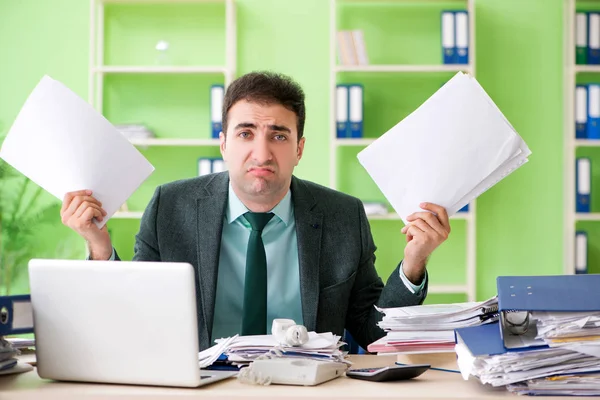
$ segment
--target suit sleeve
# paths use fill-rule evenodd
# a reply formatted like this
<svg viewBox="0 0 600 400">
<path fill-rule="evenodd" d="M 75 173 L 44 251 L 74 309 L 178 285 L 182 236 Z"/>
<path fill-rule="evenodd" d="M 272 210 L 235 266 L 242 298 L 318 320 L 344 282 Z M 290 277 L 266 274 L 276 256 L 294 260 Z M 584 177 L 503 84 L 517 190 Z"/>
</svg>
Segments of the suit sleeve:
<svg viewBox="0 0 600 400">
<path fill-rule="evenodd" d="M 376 324 L 382 319 L 382 314 L 375 309 L 375 305 L 385 308 L 418 305 L 422 304 L 427 294 L 427 284 L 418 294 L 411 293 L 400 278 L 400 262 L 390 275 L 385 287 L 375 268 L 375 246 L 368 221 L 362 204 L 358 201 L 359 226 L 361 231 L 361 259 L 349 303 L 346 323 L 346 327 L 353 337 L 365 350 L 369 344 L 383 337 L 386 333 Z"/>
<path fill-rule="evenodd" d="M 156 190 L 145 211 L 141 219 L 140 228 L 135 240 L 133 261 L 161 261 L 159 246 L 158 242 L 157 225 L 158 218 L 157 218 L 160 196 L 160 185 Z"/>
</svg>

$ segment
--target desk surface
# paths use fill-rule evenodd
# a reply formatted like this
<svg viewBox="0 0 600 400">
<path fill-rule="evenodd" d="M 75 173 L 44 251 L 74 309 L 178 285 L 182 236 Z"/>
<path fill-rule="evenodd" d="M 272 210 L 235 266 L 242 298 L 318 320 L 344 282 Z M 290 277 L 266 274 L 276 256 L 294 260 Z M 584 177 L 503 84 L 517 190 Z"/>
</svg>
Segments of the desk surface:
<svg viewBox="0 0 600 400">
<path fill-rule="evenodd" d="M 189 398 L 210 399 L 250 398 L 298 399 L 302 398 L 323 399 L 387 399 L 392 398 L 413 399 L 497 399 L 517 396 L 508 393 L 504 388 L 483 387 L 477 380 L 464 381 L 460 374 L 433 370 L 426 371 L 423 375 L 413 380 L 381 383 L 364 381 L 341 377 L 314 387 L 305 387 L 274 385 L 264 387 L 243 384 L 233 378 L 210 385 L 194 389 L 98 384 L 57 382 L 40 379 L 35 369 L 30 372 L 12 375 L 0 376 L 0 399 L 23 400 L 32 400 L 59 399 L 63 400 L 80 399 L 149 399 L 154 400 L 175 397 L 185 399 Z M 403 356 L 398 359 L 406 363 L 428 363 L 435 367 L 456 368 L 455 354 L 435 355 Z M 351 357 L 354 368 L 393 365 L 396 360 L 396 356 L 384 356 L 365 355 Z"/>
</svg>

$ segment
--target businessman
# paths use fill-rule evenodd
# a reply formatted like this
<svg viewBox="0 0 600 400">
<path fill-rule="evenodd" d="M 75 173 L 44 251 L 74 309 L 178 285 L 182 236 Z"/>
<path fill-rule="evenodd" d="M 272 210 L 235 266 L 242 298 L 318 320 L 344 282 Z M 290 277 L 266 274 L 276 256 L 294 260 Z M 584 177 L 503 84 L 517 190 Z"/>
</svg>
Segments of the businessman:
<svg viewBox="0 0 600 400">
<path fill-rule="evenodd" d="M 363 205 L 359 199 L 293 176 L 293 172 L 303 155 L 305 140 L 303 136 L 305 117 L 304 92 L 298 84 L 286 76 L 268 72 L 255 72 L 240 77 L 227 87 L 222 112 L 223 130 L 220 136 L 220 150 L 228 168 L 227 172 L 168 183 L 157 188 L 142 217 L 139 232 L 136 236 L 134 260 L 149 261 L 188 262 L 197 270 L 195 276 L 200 348 L 205 349 L 217 338 L 240 334 L 270 334 L 270 325 L 275 318 L 290 318 L 306 326 L 309 331 L 342 333 L 346 328 L 363 348 L 385 334 L 376 324 L 382 318 L 374 306 L 393 307 L 422 304 L 427 292 L 426 261 L 430 255 L 449 235 L 450 227 L 446 209 L 426 202 L 419 206 L 426 211 L 412 214 L 402 231 L 407 241 L 403 259 L 389 277 L 385 286 L 375 270 L 375 247 Z M 102 220 L 107 214 L 90 191 L 83 190 L 65 195 L 61 212 L 62 222 L 80 234 L 86 240 L 91 260 L 119 259 L 106 228 L 98 229 L 92 219 Z"/>
</svg>

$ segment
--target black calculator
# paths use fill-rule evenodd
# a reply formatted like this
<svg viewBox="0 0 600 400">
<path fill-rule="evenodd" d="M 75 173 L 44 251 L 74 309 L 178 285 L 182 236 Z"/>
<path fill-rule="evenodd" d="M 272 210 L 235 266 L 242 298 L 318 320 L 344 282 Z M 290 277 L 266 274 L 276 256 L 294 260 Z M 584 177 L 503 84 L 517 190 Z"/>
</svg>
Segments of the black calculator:
<svg viewBox="0 0 600 400">
<path fill-rule="evenodd" d="M 346 371 L 346 376 L 350 378 L 381 382 L 388 381 L 405 380 L 417 377 L 430 368 L 431 366 L 427 364 L 411 364 L 407 365 L 398 365 L 374 368 L 350 369 Z"/>
</svg>

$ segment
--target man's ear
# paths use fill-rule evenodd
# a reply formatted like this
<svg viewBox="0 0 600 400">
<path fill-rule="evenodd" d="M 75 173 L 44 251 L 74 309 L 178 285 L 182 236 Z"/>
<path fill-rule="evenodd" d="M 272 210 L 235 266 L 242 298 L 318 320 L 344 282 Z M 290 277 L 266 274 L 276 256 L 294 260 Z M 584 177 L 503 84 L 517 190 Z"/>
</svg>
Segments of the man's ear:
<svg viewBox="0 0 600 400">
<path fill-rule="evenodd" d="M 219 133 L 219 138 L 220 144 L 219 146 L 221 155 L 222 155 L 223 160 L 227 161 L 226 160 L 225 151 L 226 153 L 226 135 L 222 132 Z"/>
</svg>

